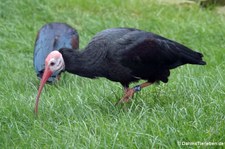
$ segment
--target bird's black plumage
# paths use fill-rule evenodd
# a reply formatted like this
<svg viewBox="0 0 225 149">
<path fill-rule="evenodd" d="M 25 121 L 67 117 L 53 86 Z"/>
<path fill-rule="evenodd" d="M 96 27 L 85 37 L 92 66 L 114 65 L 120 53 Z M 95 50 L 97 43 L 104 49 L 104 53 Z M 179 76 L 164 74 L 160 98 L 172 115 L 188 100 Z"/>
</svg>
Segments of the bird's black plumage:
<svg viewBox="0 0 225 149">
<path fill-rule="evenodd" d="M 170 74 L 170 70 L 182 65 L 187 64 L 193 64 L 202 65 L 206 64 L 202 59 L 203 55 L 188 48 L 183 45 L 155 34 L 136 29 L 128 28 L 111 28 L 103 31 L 94 36 L 88 45 L 84 49 L 80 51 L 76 51 L 69 49 L 64 48 L 59 50 L 62 54 L 65 62 L 65 70 L 72 73 L 82 76 L 91 78 L 100 77 L 104 77 L 108 79 L 113 81 L 120 82 L 124 87 L 128 87 L 131 82 L 137 81 L 141 79 L 151 82 L 161 81 L 166 83 Z"/>
<path fill-rule="evenodd" d="M 54 50 L 58 50 L 61 48 L 79 49 L 79 36 L 77 31 L 73 28 L 67 24 L 63 23 L 49 23 L 45 25 L 38 31 L 37 37 L 35 42 L 34 53 L 34 57 L 33 62 L 34 60 L 34 66 L 36 73 L 39 78 L 43 78 L 42 77 L 45 67 L 45 59 L 50 52 Z M 48 80 L 49 82 L 53 82 L 58 74 L 53 74 Z"/>
</svg>

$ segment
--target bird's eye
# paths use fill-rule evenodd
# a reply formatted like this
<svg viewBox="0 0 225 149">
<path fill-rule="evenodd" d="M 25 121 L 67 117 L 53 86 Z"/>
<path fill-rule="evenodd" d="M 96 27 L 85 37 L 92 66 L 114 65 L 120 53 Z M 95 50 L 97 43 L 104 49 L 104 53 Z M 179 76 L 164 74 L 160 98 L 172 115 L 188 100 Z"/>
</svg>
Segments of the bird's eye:
<svg viewBox="0 0 225 149">
<path fill-rule="evenodd" d="M 55 64 L 55 62 L 50 62 L 50 66 L 54 66 Z"/>
</svg>

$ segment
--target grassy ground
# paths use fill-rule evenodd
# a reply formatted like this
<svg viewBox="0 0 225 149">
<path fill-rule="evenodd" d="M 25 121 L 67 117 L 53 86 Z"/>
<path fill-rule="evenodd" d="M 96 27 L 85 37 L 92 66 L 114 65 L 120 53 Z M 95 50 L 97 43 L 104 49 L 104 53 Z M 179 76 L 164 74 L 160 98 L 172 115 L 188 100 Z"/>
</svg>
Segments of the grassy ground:
<svg viewBox="0 0 225 149">
<path fill-rule="evenodd" d="M 182 142 L 223 142 L 225 147 L 225 67 L 225 17 L 217 14 L 214 10 L 201 9 L 194 5 L 177 5 L 165 4 L 154 1 L 145 0 L 141 1 L 129 0 L 123 1 L 117 0 L 105 2 L 101 0 L 96 0 L 85 2 L 81 0 L 70 0 L 66 1 L 56 0 L 26 0 L 20 1 L 16 0 L 6 1 L 1 0 L 0 5 L 0 104 L 0 148 L 86 148 L 183 148 Z M 193 49 L 197 49 L 204 54 L 207 65 L 203 67 L 187 65 L 172 71 L 169 84 L 154 85 L 143 90 L 135 96 L 132 102 L 126 106 L 127 110 L 113 105 L 122 95 L 122 89 L 119 84 L 103 79 L 92 80 L 72 75 L 67 73 L 62 76 L 62 80 L 53 86 L 46 85 L 41 98 L 38 119 L 34 115 L 33 110 L 39 82 L 35 75 L 32 62 L 34 41 L 39 28 L 47 22 L 65 22 L 76 28 L 80 35 L 81 47 L 84 47 L 95 33 L 107 28 L 116 27 L 133 27 L 153 32 L 182 43 Z"/>
</svg>

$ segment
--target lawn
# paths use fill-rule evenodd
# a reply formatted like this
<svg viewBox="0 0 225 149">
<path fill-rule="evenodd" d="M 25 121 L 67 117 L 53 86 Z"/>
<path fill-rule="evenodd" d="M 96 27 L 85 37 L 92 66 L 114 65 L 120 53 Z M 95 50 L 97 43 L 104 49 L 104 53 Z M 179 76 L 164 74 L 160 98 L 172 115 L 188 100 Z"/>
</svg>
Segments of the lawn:
<svg viewBox="0 0 225 149">
<path fill-rule="evenodd" d="M 127 0 L 123 1 L 117 0 L 110 1 L 98 0 L 70 0 L 66 1 L 56 0 L 20 0 L 12 0 L 8 1 L 0 0 L 0 100 L 0 148 L 130 148 L 180 148 L 193 146 L 186 146 L 188 142 L 217 142 L 218 146 L 212 147 L 225 147 L 225 19 L 225 15 L 217 13 L 216 9 L 203 9 L 193 4 L 181 4 L 163 3 L 156 0 Z M 181 43 L 204 54 L 204 59 L 208 65 L 203 66 L 186 65 L 172 71 L 169 83 L 156 84 L 144 89 L 134 96 L 133 100 L 124 107 L 120 106 L 115 107 L 114 104 L 123 94 L 120 84 L 101 78 L 93 80 L 65 73 L 59 82 L 54 85 L 48 85 L 44 87 L 39 106 L 39 116 L 35 117 L 33 110 L 39 82 L 35 74 L 33 66 L 33 53 L 34 43 L 37 33 L 41 26 L 49 22 L 65 22 L 77 29 L 80 35 L 80 47 L 83 48 L 96 33 L 107 28 L 116 27 L 132 27 L 156 33 Z"/>
</svg>

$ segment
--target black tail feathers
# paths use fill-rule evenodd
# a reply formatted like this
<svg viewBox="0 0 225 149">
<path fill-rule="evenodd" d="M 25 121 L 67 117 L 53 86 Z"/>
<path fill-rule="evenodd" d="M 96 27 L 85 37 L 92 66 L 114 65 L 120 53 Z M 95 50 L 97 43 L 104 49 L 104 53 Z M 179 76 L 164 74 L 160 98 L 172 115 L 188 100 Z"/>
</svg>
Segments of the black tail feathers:
<svg viewBox="0 0 225 149">
<path fill-rule="evenodd" d="M 195 52 L 199 55 L 198 58 L 195 60 L 198 60 L 198 63 L 196 64 L 202 65 L 206 65 L 206 63 L 203 59 L 203 54 L 198 52 Z"/>
<path fill-rule="evenodd" d="M 206 65 L 206 63 L 207 62 L 203 61 L 202 57 L 203 59 L 203 54 L 195 51 L 193 51 L 189 49 L 187 50 L 183 50 L 182 54 L 183 60 L 185 63 L 193 64 L 202 65 Z"/>
<path fill-rule="evenodd" d="M 198 52 L 195 53 L 199 56 L 197 57 L 196 58 L 197 63 L 196 64 L 202 65 L 206 65 L 206 62 L 202 60 L 203 56 L 203 54 Z"/>
</svg>

